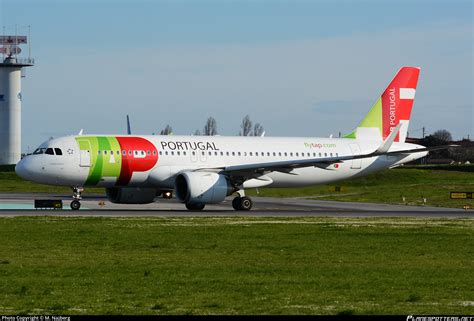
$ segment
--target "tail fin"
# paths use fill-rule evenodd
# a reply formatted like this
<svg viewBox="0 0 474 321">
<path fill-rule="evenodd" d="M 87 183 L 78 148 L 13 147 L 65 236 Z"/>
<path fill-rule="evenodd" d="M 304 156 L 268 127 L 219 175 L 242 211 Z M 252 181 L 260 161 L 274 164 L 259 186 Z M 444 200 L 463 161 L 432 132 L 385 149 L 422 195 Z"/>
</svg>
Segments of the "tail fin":
<svg viewBox="0 0 474 321">
<path fill-rule="evenodd" d="M 404 142 L 406 138 L 419 75 L 420 67 L 402 67 L 386 89 L 378 99 L 369 112 L 353 132 L 345 136 L 347 138 L 354 138 L 370 140 L 385 140 L 399 123 L 403 124 L 395 140 L 397 142 Z"/>
</svg>

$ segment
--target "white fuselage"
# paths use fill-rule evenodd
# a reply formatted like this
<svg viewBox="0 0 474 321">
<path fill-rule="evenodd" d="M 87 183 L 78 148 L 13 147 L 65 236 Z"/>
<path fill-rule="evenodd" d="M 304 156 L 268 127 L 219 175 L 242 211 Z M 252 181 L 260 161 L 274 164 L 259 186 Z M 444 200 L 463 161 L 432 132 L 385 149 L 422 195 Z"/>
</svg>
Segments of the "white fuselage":
<svg viewBox="0 0 474 321">
<path fill-rule="evenodd" d="M 19 175 L 29 180 L 47 184 L 72 186 L 129 187 L 153 187 L 164 189 L 174 189 L 175 176 L 184 171 L 206 170 L 218 173 L 222 169 L 234 166 L 306 159 L 313 159 L 368 154 L 377 149 L 381 142 L 343 138 L 310 138 L 200 136 L 70 136 L 50 140 L 42 144 L 36 154 L 27 156 L 18 163 L 16 170 Z M 264 187 L 294 187 L 328 183 L 358 176 L 399 165 L 425 156 L 428 152 L 421 152 L 392 156 L 380 156 L 350 160 L 324 166 L 310 166 L 291 169 L 286 172 L 281 170 L 262 173 L 260 180 L 251 179 L 244 182 L 242 188 Z M 416 149 L 424 146 L 405 143 L 393 143 L 389 151 Z"/>
</svg>

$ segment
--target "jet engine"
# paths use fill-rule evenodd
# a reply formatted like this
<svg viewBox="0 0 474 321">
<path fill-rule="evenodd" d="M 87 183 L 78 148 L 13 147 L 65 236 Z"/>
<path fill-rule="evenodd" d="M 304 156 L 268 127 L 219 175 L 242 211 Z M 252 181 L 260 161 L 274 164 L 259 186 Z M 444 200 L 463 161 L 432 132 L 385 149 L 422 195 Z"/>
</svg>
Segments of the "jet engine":
<svg viewBox="0 0 474 321">
<path fill-rule="evenodd" d="M 120 188 L 106 188 L 106 195 L 109 201 L 113 203 L 124 204 L 145 204 L 152 203 L 157 193 L 157 189 L 153 188 L 127 187 Z"/>
<path fill-rule="evenodd" d="M 226 196 L 231 195 L 235 190 L 231 185 L 227 177 L 216 173 L 206 172 L 184 172 L 177 175 L 175 182 L 175 190 L 177 198 L 184 203 L 191 204 L 210 204 L 222 202 Z"/>
</svg>

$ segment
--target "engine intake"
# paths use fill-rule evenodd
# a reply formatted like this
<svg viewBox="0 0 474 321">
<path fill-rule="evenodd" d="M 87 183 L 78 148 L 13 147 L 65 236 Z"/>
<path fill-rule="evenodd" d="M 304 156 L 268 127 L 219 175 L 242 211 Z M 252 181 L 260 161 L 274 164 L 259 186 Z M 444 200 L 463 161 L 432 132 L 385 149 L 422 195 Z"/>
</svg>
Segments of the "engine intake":
<svg viewBox="0 0 474 321">
<path fill-rule="evenodd" d="M 192 204 L 213 204 L 222 202 L 226 196 L 231 195 L 234 191 L 234 189 L 226 176 L 215 173 L 205 172 L 183 172 L 176 177 L 175 182 L 175 189 L 177 198 L 183 203 Z"/>
<path fill-rule="evenodd" d="M 113 203 L 124 204 L 145 204 L 152 203 L 158 191 L 154 188 L 127 187 L 126 187 L 121 188 L 106 188 L 106 195 L 108 200 Z"/>
</svg>

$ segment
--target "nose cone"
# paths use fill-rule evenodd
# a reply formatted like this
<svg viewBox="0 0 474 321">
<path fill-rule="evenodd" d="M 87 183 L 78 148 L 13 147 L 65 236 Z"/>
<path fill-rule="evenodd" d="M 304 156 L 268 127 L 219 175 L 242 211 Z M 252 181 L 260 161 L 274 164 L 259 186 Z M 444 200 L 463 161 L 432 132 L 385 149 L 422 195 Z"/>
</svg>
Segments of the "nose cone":
<svg viewBox="0 0 474 321">
<path fill-rule="evenodd" d="M 25 163 L 26 163 L 26 159 L 23 159 L 19 161 L 15 167 L 15 171 L 18 176 L 26 180 L 29 180 L 30 174 Z"/>
</svg>

